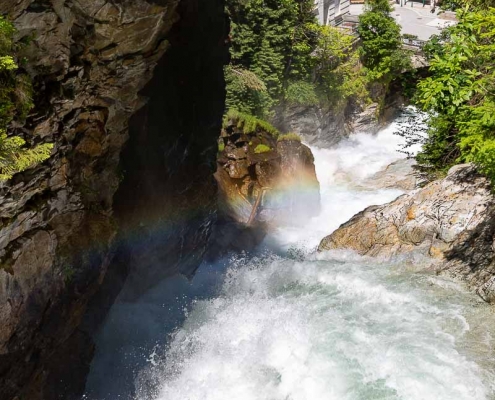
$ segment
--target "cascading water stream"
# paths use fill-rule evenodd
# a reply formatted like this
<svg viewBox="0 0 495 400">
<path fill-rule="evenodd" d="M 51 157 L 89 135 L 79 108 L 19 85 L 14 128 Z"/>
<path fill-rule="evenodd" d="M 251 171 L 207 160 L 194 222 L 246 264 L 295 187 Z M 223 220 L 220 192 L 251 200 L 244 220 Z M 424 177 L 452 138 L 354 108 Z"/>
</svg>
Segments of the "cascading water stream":
<svg viewBox="0 0 495 400">
<path fill-rule="evenodd" d="M 318 177 L 322 187 L 322 214 L 300 228 L 280 228 L 266 239 L 264 248 L 257 257 L 231 259 L 217 265 L 204 265 L 191 284 L 179 278 L 161 284 L 134 304 L 116 303 L 99 338 L 98 349 L 88 384 L 88 399 L 188 400 L 393 400 L 478 400 L 493 399 L 495 391 L 494 329 L 492 308 L 458 285 L 433 275 L 416 272 L 414 266 L 422 261 L 418 258 L 404 258 L 386 262 L 360 257 L 345 251 L 317 254 L 313 251 L 321 239 L 366 206 L 387 202 L 401 194 L 401 190 L 364 188 L 361 182 L 400 157 L 396 150 L 401 139 L 393 134 L 393 125 L 376 136 L 358 134 L 333 149 L 314 149 Z"/>
</svg>

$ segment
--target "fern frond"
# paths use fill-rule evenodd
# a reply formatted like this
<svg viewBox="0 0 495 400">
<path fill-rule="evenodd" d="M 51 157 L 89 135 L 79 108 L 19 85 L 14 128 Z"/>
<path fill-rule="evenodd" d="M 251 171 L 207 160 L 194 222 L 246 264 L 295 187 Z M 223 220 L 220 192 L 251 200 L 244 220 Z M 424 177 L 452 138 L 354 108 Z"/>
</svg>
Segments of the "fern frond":
<svg viewBox="0 0 495 400">
<path fill-rule="evenodd" d="M 266 84 L 254 73 L 248 70 L 241 67 L 229 65 L 225 67 L 225 73 L 226 75 L 238 80 L 243 86 L 249 89 L 260 92 L 266 92 L 267 90 Z"/>
<path fill-rule="evenodd" d="M 50 157 L 53 144 L 41 144 L 32 148 L 23 148 L 25 141 L 21 138 L 16 136 L 8 138 L 5 132 L 0 130 L 0 180 L 8 180 L 15 174 L 26 170 L 44 161 Z"/>
</svg>

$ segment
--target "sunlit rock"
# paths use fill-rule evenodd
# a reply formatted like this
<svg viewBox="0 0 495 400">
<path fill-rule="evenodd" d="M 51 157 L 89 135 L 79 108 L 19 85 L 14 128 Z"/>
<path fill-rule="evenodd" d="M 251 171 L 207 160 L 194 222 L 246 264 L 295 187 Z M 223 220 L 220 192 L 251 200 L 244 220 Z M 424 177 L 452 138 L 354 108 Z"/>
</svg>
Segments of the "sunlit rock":
<svg viewBox="0 0 495 400">
<path fill-rule="evenodd" d="M 451 168 L 446 178 L 432 182 L 423 188 L 409 194 L 404 195 L 392 202 L 381 206 L 371 206 L 355 216 L 330 235 L 321 240 L 319 251 L 335 249 L 352 249 L 362 255 L 389 258 L 396 255 L 417 252 L 431 258 L 433 267 L 438 271 L 466 281 L 471 288 L 477 290 L 486 300 L 493 300 L 495 295 L 495 282 L 493 278 L 495 270 L 493 242 L 495 235 L 495 222 L 492 217 L 493 213 L 494 201 L 489 181 L 477 173 L 472 165 L 460 165 Z"/>
</svg>

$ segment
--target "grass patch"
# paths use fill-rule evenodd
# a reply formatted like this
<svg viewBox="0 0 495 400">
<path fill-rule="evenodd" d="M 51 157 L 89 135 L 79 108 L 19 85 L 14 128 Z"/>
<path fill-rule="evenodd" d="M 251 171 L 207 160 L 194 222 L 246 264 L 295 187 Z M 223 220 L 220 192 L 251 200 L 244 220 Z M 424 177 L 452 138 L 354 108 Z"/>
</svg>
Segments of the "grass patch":
<svg viewBox="0 0 495 400">
<path fill-rule="evenodd" d="M 278 137 L 278 141 L 294 141 L 301 142 L 301 138 L 298 134 L 291 132 L 293 133 L 289 133 L 281 135 Z"/>
<path fill-rule="evenodd" d="M 270 152 L 272 149 L 268 146 L 263 144 L 258 144 L 254 150 L 255 155 L 256 154 L 260 154 Z"/>
</svg>

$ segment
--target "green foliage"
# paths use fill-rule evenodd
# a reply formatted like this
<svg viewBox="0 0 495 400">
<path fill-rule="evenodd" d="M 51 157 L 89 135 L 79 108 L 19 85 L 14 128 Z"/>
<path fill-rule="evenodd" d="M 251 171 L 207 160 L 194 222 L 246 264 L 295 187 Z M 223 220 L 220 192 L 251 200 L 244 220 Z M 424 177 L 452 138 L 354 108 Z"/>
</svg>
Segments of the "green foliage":
<svg viewBox="0 0 495 400">
<path fill-rule="evenodd" d="M 237 128 L 242 129 L 244 133 L 248 134 L 257 132 L 261 130 L 271 134 L 274 136 L 278 136 L 280 132 L 274 127 L 269 123 L 254 116 L 240 112 L 234 109 L 228 111 L 224 118 L 224 128 L 232 123 L 236 124 Z"/>
<path fill-rule="evenodd" d="M 266 114 L 271 102 L 265 83 L 254 73 L 241 67 L 235 67 L 230 65 L 225 68 L 225 76 L 227 88 L 226 105 L 227 109 L 237 109 L 249 114 L 253 113 L 258 115 L 262 115 Z"/>
<path fill-rule="evenodd" d="M 223 152 L 225 149 L 225 144 L 223 141 L 219 143 L 218 146 L 218 150 L 219 152 Z"/>
<path fill-rule="evenodd" d="M 367 103 L 370 97 L 369 90 L 370 84 L 376 82 L 387 88 L 392 80 L 411 67 L 410 53 L 402 49 L 402 39 L 400 28 L 390 14 L 391 8 L 388 0 L 368 0 L 366 11 L 360 18 L 359 33 L 363 44 L 356 50 L 356 38 L 337 28 L 317 25 L 314 14 L 314 0 L 227 0 L 227 10 L 232 20 L 231 45 L 232 64 L 226 68 L 227 96 L 227 110 L 232 109 L 263 119 L 270 119 L 277 104 L 310 106 L 321 104 L 337 108 L 351 101 L 358 103 Z"/>
<path fill-rule="evenodd" d="M 356 101 L 365 103 L 368 101 L 369 95 L 367 88 L 367 78 L 363 69 L 360 65 L 360 61 L 357 51 L 353 49 L 354 37 L 337 28 L 328 26 L 321 27 L 318 44 L 317 48 L 313 55 L 313 62 L 315 66 L 317 81 L 317 92 L 320 96 L 322 102 L 329 103 L 335 106 L 344 101 L 353 97 Z"/>
<path fill-rule="evenodd" d="M 495 182 L 495 63 L 493 55 L 495 54 L 495 8 L 473 12 L 467 9 L 458 13 L 459 23 L 455 26 L 449 28 L 442 47 L 432 47 L 430 59 L 430 76 L 422 80 L 418 85 L 418 104 L 430 114 L 429 127 L 429 136 L 423 150 L 418 156 L 418 160 L 424 168 L 429 168 L 433 171 L 442 169 L 457 162 L 473 162 L 488 176 Z"/>
<path fill-rule="evenodd" d="M 390 4 L 389 0 L 368 0 L 365 2 L 365 6 L 364 8 L 365 12 L 370 12 L 379 13 L 385 15 L 390 15 L 390 14 L 393 10 L 391 5 Z"/>
<path fill-rule="evenodd" d="M 254 73 L 248 70 L 238 67 L 237 68 L 231 65 L 225 66 L 225 73 L 227 77 L 232 77 L 231 79 L 237 79 L 241 85 L 248 89 L 261 92 L 266 92 L 267 89 L 265 83 Z"/>
<path fill-rule="evenodd" d="M 289 84 L 285 97 L 286 101 L 290 104 L 297 105 L 309 106 L 318 104 L 319 100 L 316 91 L 315 85 L 309 82 L 305 81 L 297 81 Z"/>
<path fill-rule="evenodd" d="M 12 137 L 7 137 L 5 131 L 0 131 L 0 180 L 6 180 L 11 178 L 16 173 L 21 172 L 49 158 L 54 144 L 42 144 L 30 149 L 24 148 L 25 142 L 22 138 L 16 136 Z"/>
<path fill-rule="evenodd" d="M 428 60 L 432 59 L 436 55 L 440 55 L 444 53 L 444 43 L 449 40 L 450 36 L 450 29 L 444 29 L 437 35 L 432 35 L 428 41 L 423 45 L 422 49 L 423 53 Z"/>
<path fill-rule="evenodd" d="M 249 71 L 264 85 L 248 86 L 245 80 L 227 72 L 227 106 L 263 118 L 269 116 L 272 106 L 283 97 L 287 83 L 291 81 L 303 80 L 311 74 L 311 54 L 315 46 L 317 26 L 313 12 L 314 6 L 313 0 L 227 0 L 227 10 L 232 20 L 232 45 L 231 50 L 233 69 L 237 70 L 241 68 L 245 71 Z"/>
<path fill-rule="evenodd" d="M 486 10 L 491 7 L 495 7 L 495 0 L 442 0 L 441 5 L 442 9 L 455 11 L 460 9 L 464 9 L 468 8 L 471 11 Z"/>
<path fill-rule="evenodd" d="M 360 54 L 363 65 L 367 68 L 369 79 L 375 81 L 380 81 L 384 83 L 388 83 L 403 70 L 409 69 L 411 64 L 409 55 L 406 51 L 402 49 L 402 37 L 400 31 L 400 27 L 390 14 L 391 8 L 388 0 L 369 0 L 366 4 L 366 10 L 363 14 L 359 16 L 359 24 L 357 29 L 362 42 L 360 49 Z"/>
<path fill-rule="evenodd" d="M 281 135 L 278 137 L 278 141 L 296 141 L 301 142 L 301 138 L 298 134 L 294 133 L 288 133 L 286 134 Z"/>
<path fill-rule="evenodd" d="M 0 16 L 0 52 L 3 57 L 7 56 L 10 51 L 12 50 L 13 44 L 13 38 L 15 31 L 14 26 L 7 20 L 4 17 Z"/>
<path fill-rule="evenodd" d="M 11 23 L 4 18 L 0 16 L 0 180 L 10 179 L 15 173 L 23 171 L 49 158 L 53 144 L 42 144 L 30 149 L 25 147 L 26 141 L 18 136 L 8 137 L 6 133 L 6 129 L 11 120 L 24 121 L 33 105 L 32 98 L 32 86 L 28 76 L 19 72 L 15 54 L 16 47 L 13 40 L 15 29 Z"/>
<path fill-rule="evenodd" d="M 258 144 L 254 150 L 255 155 L 256 154 L 260 154 L 265 153 L 272 151 L 272 149 L 268 146 L 263 144 Z"/>
<path fill-rule="evenodd" d="M 15 72 L 18 67 L 13 56 L 13 37 L 15 30 L 13 26 L 7 20 L 0 16 L 0 128 L 5 126 L 12 120 L 15 110 L 14 98 L 15 84 Z"/>
</svg>

